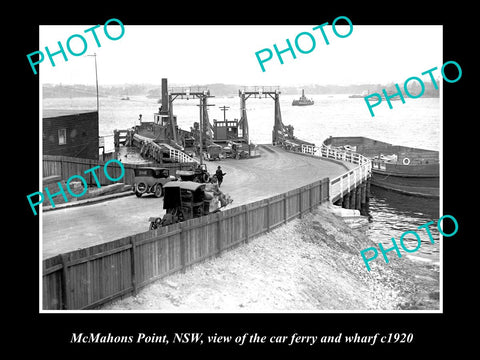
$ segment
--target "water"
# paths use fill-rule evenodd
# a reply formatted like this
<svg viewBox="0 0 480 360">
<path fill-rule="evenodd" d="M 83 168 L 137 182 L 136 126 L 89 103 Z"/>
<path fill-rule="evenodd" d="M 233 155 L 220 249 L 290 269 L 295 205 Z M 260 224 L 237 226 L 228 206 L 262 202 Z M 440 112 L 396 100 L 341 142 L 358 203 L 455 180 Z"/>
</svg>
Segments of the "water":
<svg viewBox="0 0 480 360">
<path fill-rule="evenodd" d="M 393 102 L 393 110 L 383 103 L 374 109 L 375 117 L 371 117 L 363 98 L 349 98 L 346 94 L 326 95 L 305 95 L 316 102 L 313 106 L 301 107 L 291 106 L 292 100 L 300 95 L 280 95 L 280 102 L 283 124 L 293 124 L 295 136 L 319 145 L 328 136 L 364 136 L 395 144 L 440 151 L 441 107 L 441 100 L 437 98 L 406 99 L 405 105 L 399 101 Z M 431 220 L 438 221 L 440 201 L 397 194 L 372 187 L 373 198 L 369 204 L 373 220 L 368 231 L 369 236 L 376 242 L 383 242 L 386 248 L 392 236 L 398 241 L 400 236 L 404 231 L 413 230 Z M 141 96 L 130 96 L 130 100 L 126 101 L 111 97 L 100 97 L 99 130 L 101 136 L 107 136 L 105 145 L 113 147 L 113 130 L 130 128 L 138 123 L 139 113 L 145 120 L 152 121 L 154 112 L 158 111 L 159 105 L 156 99 L 151 99 Z M 274 120 L 274 101 L 270 98 L 255 99 L 250 97 L 246 102 L 251 142 L 258 143 L 271 143 L 271 136 Z M 174 110 L 180 128 L 190 129 L 195 121 L 199 121 L 199 99 L 175 99 Z M 209 100 L 209 114 L 210 120 L 223 118 L 223 113 L 218 107 L 223 106 L 230 107 L 226 115 L 228 119 L 240 118 L 240 100 L 238 96 L 231 97 L 216 97 Z M 44 99 L 43 108 L 89 109 L 96 110 L 96 99 L 92 97 L 78 98 Z M 431 244 L 424 230 L 418 231 L 422 239 L 422 246 L 413 255 L 437 261 L 439 254 L 439 238 L 436 226 L 431 226 L 435 244 Z M 406 240 L 405 245 L 415 249 L 416 241 L 413 237 L 410 246 Z"/>
<path fill-rule="evenodd" d="M 435 262 L 439 261 L 440 249 L 440 237 L 436 225 L 439 215 L 439 200 L 435 199 L 415 197 L 389 191 L 376 187 L 371 187 L 373 197 L 370 200 L 370 213 L 374 219 L 369 226 L 367 233 L 372 240 L 378 243 L 382 243 L 385 249 L 392 247 L 391 237 L 393 237 L 400 248 L 403 256 L 408 254 L 400 247 L 400 237 L 404 231 L 415 231 L 420 235 L 421 241 L 421 245 L 419 249 L 410 255 Z M 414 235 L 409 235 L 404 238 L 404 244 L 409 249 L 415 249 L 417 245 L 417 240 Z M 428 235 L 424 229 L 418 230 L 417 227 L 431 221 L 435 223 L 429 226 L 435 244 L 431 244 Z M 394 251 L 387 253 L 388 258 L 397 256 Z"/>
</svg>

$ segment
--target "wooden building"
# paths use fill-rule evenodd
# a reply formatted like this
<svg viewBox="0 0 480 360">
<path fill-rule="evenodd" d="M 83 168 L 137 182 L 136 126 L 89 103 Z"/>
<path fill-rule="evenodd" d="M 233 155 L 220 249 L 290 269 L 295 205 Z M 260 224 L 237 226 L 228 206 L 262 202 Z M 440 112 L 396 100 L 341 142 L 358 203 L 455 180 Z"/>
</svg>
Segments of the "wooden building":
<svg viewBox="0 0 480 360">
<path fill-rule="evenodd" d="M 97 160 L 99 157 L 99 136 L 98 115 L 98 111 L 66 110 L 43 110 L 43 155 L 60 155 L 88 159 L 93 159 Z"/>
<path fill-rule="evenodd" d="M 214 142 L 239 141 L 243 141 L 243 131 L 237 119 L 233 120 L 226 120 L 222 121 L 216 120 L 213 121 L 213 137 Z"/>
</svg>

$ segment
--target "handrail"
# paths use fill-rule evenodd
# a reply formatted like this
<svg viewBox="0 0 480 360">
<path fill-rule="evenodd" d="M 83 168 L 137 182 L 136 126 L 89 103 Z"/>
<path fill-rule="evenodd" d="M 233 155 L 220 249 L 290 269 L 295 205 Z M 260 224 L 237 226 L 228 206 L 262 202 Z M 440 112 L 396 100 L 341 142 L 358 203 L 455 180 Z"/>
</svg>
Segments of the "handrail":
<svg viewBox="0 0 480 360">
<path fill-rule="evenodd" d="M 363 181 L 371 176 L 372 164 L 371 160 L 361 154 L 348 150 L 332 148 L 323 144 L 319 147 L 315 147 L 311 145 L 302 144 L 302 152 L 310 155 L 349 162 L 351 163 L 358 164 L 358 166 L 337 177 L 330 179 L 329 194 L 329 198 L 332 203 Z"/>
<path fill-rule="evenodd" d="M 199 163 L 198 160 L 189 156 L 182 151 L 166 143 L 157 144 L 151 139 L 138 134 L 133 134 L 133 138 L 141 144 L 149 147 L 156 148 L 154 152 L 159 153 L 162 147 L 169 149 L 169 154 L 170 158 L 176 160 L 174 161 L 182 163 L 187 162 L 194 162 Z"/>
<path fill-rule="evenodd" d="M 172 158 L 176 161 L 181 163 L 184 162 L 194 162 L 198 163 L 200 162 L 196 159 L 191 157 L 180 150 L 175 148 L 172 146 L 166 143 L 161 143 L 160 145 L 165 147 L 169 150 L 169 154 L 170 158 Z"/>
<path fill-rule="evenodd" d="M 183 162 L 194 162 L 198 163 L 200 162 L 196 159 L 189 156 L 183 152 L 179 150 L 172 147 L 169 147 L 170 154 L 170 158 L 172 158 L 178 162 L 182 163 Z"/>
</svg>

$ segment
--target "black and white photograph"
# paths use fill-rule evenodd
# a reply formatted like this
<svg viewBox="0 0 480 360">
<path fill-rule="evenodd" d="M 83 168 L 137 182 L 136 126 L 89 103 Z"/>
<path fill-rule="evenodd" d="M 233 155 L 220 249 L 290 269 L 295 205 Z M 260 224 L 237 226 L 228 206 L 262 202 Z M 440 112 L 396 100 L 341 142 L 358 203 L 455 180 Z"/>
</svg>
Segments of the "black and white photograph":
<svg viewBox="0 0 480 360">
<path fill-rule="evenodd" d="M 74 310 L 198 312 L 439 311 L 442 305 L 441 272 L 442 225 L 456 220 L 446 216 L 440 223 L 441 113 L 443 77 L 453 81 L 462 77 L 461 66 L 455 62 L 442 64 L 442 26 L 355 26 L 350 18 L 339 16 L 323 26 L 129 26 L 114 18 L 102 26 L 40 26 L 40 48 L 50 50 L 38 66 L 40 73 L 42 118 L 42 187 L 49 190 L 31 197 L 32 208 L 41 219 L 43 278 L 42 310 Z M 65 39 L 62 52 L 54 40 Z M 231 40 L 241 37 L 247 40 L 241 43 Z M 196 39 L 209 39 L 206 44 Z"/>
<path fill-rule="evenodd" d="M 465 236 L 465 219 L 458 205 L 459 163 L 454 162 L 452 149 L 460 150 L 458 136 L 452 131 L 463 116 L 454 109 L 465 92 L 465 81 L 471 76 L 458 42 L 452 46 L 452 25 L 442 18 L 394 20 L 356 17 L 355 11 L 319 12 L 314 19 L 231 21 L 152 21 L 152 14 L 142 19 L 112 9 L 92 16 L 56 19 L 49 17 L 28 27 L 34 47 L 23 47 L 23 66 L 36 103 L 28 104 L 39 116 L 30 136 L 38 146 L 30 160 L 39 173 L 23 186 L 23 218 L 37 226 L 28 226 L 39 237 L 32 255 L 38 262 L 30 275 L 35 293 L 33 315 L 54 330 L 41 335 L 50 342 L 86 350 L 91 346 L 126 348 L 141 344 L 160 353 L 180 349 L 245 349 L 249 347 L 306 352 L 337 351 L 341 348 L 407 352 L 453 335 L 445 320 L 454 318 L 452 301 L 461 290 L 454 278 L 460 273 L 451 260 Z"/>
</svg>

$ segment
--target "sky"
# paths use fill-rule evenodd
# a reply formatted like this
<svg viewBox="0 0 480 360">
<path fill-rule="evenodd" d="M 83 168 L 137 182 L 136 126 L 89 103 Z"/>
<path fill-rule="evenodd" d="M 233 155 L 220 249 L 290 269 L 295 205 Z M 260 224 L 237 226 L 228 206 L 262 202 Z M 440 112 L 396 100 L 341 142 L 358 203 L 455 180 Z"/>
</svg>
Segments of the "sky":
<svg viewBox="0 0 480 360">
<path fill-rule="evenodd" d="M 40 26 L 39 37 L 39 50 L 45 54 L 45 59 L 40 65 L 40 83 L 95 85 L 95 64 L 93 54 L 97 54 L 98 79 L 100 85 L 147 83 L 161 85 L 161 78 L 169 78 L 169 83 L 187 85 L 218 83 L 246 85 L 292 86 L 307 84 L 325 85 L 330 84 L 343 85 L 369 83 L 382 84 L 393 82 L 402 83 L 411 76 L 422 77 L 421 73 L 436 66 L 440 69 L 443 63 L 442 52 L 442 26 L 421 26 L 353 25 L 353 32 L 347 37 L 343 38 L 335 36 L 330 25 L 323 28 L 330 44 L 326 44 L 319 29 L 312 29 L 319 24 L 305 25 L 264 25 L 260 26 L 194 25 L 125 25 L 123 36 L 114 41 L 107 38 L 102 24 L 95 32 L 101 46 L 98 47 L 91 31 L 83 32 L 96 24 L 87 24 L 83 26 Z M 86 39 L 87 49 L 82 56 L 71 56 L 66 47 L 67 39 L 76 34 L 80 34 Z M 309 53 L 300 53 L 295 46 L 296 35 L 305 32 L 311 34 L 315 41 L 315 48 Z M 272 60 L 263 63 L 267 71 L 263 72 L 254 53 L 267 48 L 273 52 Z M 284 64 L 280 64 L 273 47 L 275 43 L 280 51 L 287 48 L 286 38 L 290 40 L 296 55 L 295 60 L 289 51 L 282 54 Z M 52 66 L 46 54 L 45 47 L 49 48 L 52 53 L 59 50 L 58 41 L 62 43 L 67 55 L 68 62 L 60 54 L 53 56 L 56 66 Z M 77 35 L 71 39 L 70 46 L 74 52 L 81 53 L 85 45 Z M 300 35 L 299 46 L 305 51 L 311 49 L 313 44 L 308 35 Z M 343 20 L 339 20 L 336 27 L 339 34 L 347 34 L 350 28 Z M 110 24 L 107 29 L 112 37 L 120 37 L 120 26 Z M 439 70 L 434 76 L 441 77 Z"/>
</svg>

